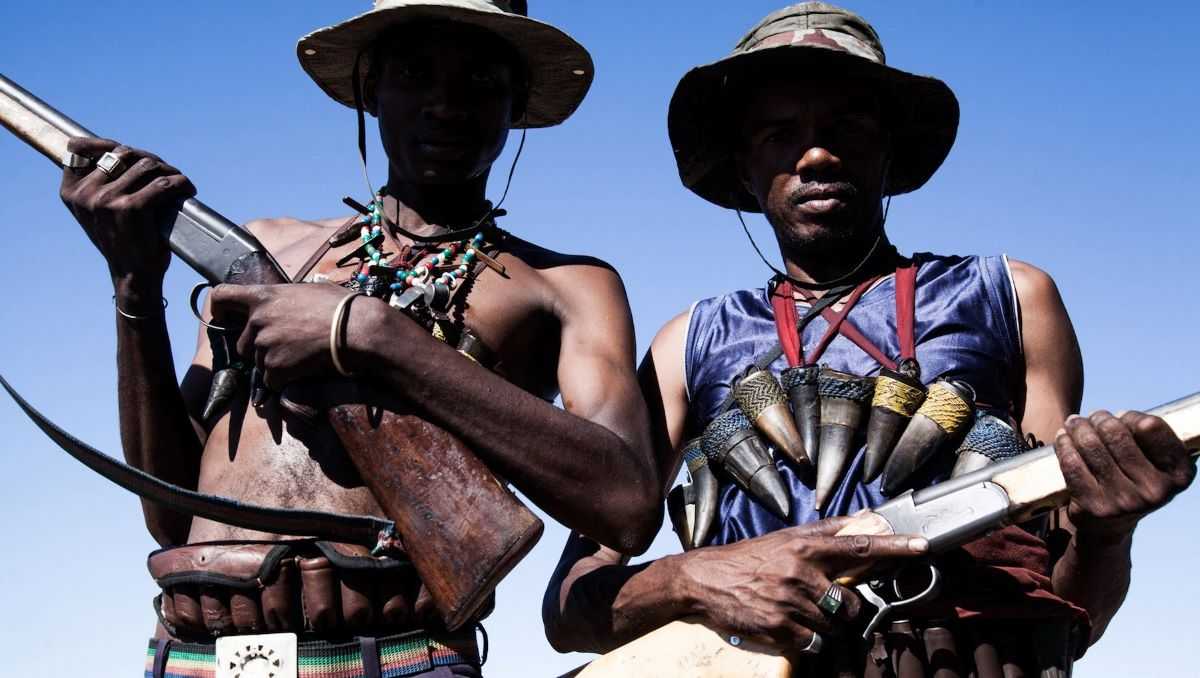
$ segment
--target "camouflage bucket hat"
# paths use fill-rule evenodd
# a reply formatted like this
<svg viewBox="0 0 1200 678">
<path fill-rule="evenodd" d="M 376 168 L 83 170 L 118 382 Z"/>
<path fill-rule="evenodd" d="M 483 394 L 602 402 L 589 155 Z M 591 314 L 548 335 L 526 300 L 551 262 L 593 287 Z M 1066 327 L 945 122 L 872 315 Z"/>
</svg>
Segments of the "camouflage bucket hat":
<svg viewBox="0 0 1200 678">
<path fill-rule="evenodd" d="M 504 40 L 515 49 L 526 67 L 529 88 L 524 121 L 514 127 L 534 128 L 551 126 L 563 122 L 576 110 L 590 88 L 594 73 L 593 63 L 588 51 L 567 34 L 554 26 L 527 17 L 527 0 L 375 0 L 371 10 L 333 26 L 320 29 L 302 38 L 297 45 L 297 54 L 303 68 L 330 97 L 347 106 L 354 108 L 354 69 L 356 58 L 362 53 L 360 73 L 369 71 L 371 45 L 386 31 L 413 21 L 432 20 L 468 25 L 485 30 Z"/>
<path fill-rule="evenodd" d="M 861 78 L 874 83 L 885 98 L 892 141 L 892 157 L 886 196 L 915 191 L 931 177 L 947 156 L 956 137 L 959 115 L 958 101 L 945 82 L 888 67 L 878 34 L 864 19 L 846 10 L 821 2 L 807 2 L 783 8 L 767 16 L 745 35 L 727 58 L 690 70 L 680 81 L 671 100 L 668 117 L 669 133 L 682 183 L 700 196 L 720 206 L 754 212 L 761 211 L 756 198 L 743 187 L 735 166 L 726 96 L 732 84 L 773 68 L 794 69 L 797 73 L 818 72 L 836 77 Z"/>
</svg>

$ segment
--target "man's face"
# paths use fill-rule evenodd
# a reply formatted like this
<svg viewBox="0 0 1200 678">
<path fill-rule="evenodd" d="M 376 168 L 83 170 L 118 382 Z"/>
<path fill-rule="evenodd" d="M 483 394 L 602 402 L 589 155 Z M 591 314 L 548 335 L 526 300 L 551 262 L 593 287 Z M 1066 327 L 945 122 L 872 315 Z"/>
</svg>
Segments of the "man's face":
<svg viewBox="0 0 1200 678">
<path fill-rule="evenodd" d="M 377 52 L 380 62 L 374 70 L 374 107 L 378 116 L 382 142 L 391 164 L 391 175 L 412 183 L 451 184 L 474 179 L 487 172 L 503 148 L 514 116 L 514 71 L 508 51 L 498 39 L 467 27 L 436 24 L 405 31 Z"/>
<path fill-rule="evenodd" d="M 784 251 L 830 252 L 871 240 L 879 233 L 881 201 L 887 166 L 888 141 L 880 101 L 868 85 L 859 81 L 810 78 L 781 74 L 763 79 L 746 94 L 736 141 L 739 170 L 749 191 L 754 195 L 775 230 Z"/>
</svg>

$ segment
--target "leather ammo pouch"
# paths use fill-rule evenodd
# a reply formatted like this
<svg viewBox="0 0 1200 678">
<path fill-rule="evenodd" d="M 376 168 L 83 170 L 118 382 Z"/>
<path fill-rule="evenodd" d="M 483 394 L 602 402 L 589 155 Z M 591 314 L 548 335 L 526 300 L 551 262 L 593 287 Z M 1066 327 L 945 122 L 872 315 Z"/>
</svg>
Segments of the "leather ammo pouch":
<svg viewBox="0 0 1200 678">
<path fill-rule="evenodd" d="M 299 540 L 279 542 L 213 542 L 192 544 L 155 551 L 148 558 L 149 572 L 162 589 L 154 604 L 160 620 L 171 635 L 179 639 L 273 632 L 318 633 L 329 636 L 440 627 L 440 621 L 410 562 L 393 558 L 370 556 L 366 548 L 323 541 Z"/>
</svg>

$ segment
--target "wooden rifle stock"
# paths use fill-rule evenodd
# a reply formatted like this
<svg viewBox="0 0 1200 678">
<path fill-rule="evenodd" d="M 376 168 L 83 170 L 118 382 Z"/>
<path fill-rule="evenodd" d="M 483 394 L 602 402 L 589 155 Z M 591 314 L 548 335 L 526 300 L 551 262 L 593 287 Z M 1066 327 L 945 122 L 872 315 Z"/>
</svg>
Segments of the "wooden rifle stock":
<svg viewBox="0 0 1200 678">
<path fill-rule="evenodd" d="M 448 629 L 453 630 L 474 618 L 500 581 L 541 537 L 543 523 L 493 476 L 487 467 L 457 438 L 415 415 L 349 402 L 328 407 L 327 417 L 354 466 L 401 534 L 406 550 Z M 173 252 L 213 284 L 283 284 L 289 282 L 277 263 L 253 236 L 195 199 L 187 200 L 164 232 Z M 61 168 L 70 136 L 91 137 L 92 133 L 0 74 L 0 123 Z"/>
<path fill-rule="evenodd" d="M 733 645 L 729 633 L 722 633 L 697 620 L 676 620 L 602 656 L 574 675 L 578 678 L 648 678 L 671 675 L 684 675 L 696 678 L 738 678 L 744 676 L 767 678 L 791 678 L 792 662 L 780 651 L 743 640 Z M 1065 481 L 1052 447 L 1043 447 L 997 465 L 974 472 L 924 490 L 926 500 L 946 499 L 986 482 L 1000 487 L 1007 496 L 1009 504 L 1004 520 L 942 535 L 935 528 L 929 542 L 933 553 L 966 543 L 986 532 L 1010 524 L 1023 522 L 1034 515 L 1066 505 L 1069 498 Z M 1150 414 L 1162 417 L 1190 451 L 1200 451 L 1200 397 L 1199 393 L 1151 410 Z M 915 534 L 921 531 L 899 528 L 887 516 L 886 508 L 912 496 L 921 501 L 921 493 L 907 493 L 873 511 L 864 511 L 853 516 L 854 520 L 840 531 L 838 536 Z M 854 585 L 868 573 L 849 573 L 837 581 L 843 585 Z"/>
</svg>

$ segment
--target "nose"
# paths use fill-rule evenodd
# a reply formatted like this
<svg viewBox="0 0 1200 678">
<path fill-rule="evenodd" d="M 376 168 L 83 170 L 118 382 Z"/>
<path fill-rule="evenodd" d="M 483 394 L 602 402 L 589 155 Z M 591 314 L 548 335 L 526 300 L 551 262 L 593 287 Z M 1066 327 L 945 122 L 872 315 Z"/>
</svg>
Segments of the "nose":
<svg viewBox="0 0 1200 678">
<path fill-rule="evenodd" d="M 444 80 L 430 89 L 422 110 L 424 116 L 429 120 L 453 122 L 462 122 L 467 120 L 469 115 L 469 105 L 468 98 L 462 88 Z"/>
<path fill-rule="evenodd" d="M 819 144 L 813 144 L 800 156 L 795 166 L 795 172 L 802 180 L 820 180 L 837 174 L 841 168 L 841 159 L 831 151 Z"/>
</svg>

